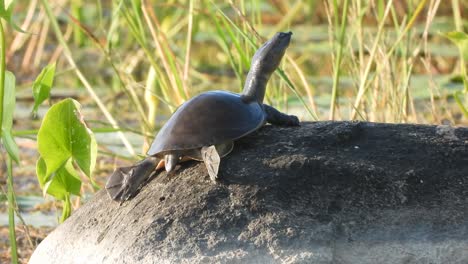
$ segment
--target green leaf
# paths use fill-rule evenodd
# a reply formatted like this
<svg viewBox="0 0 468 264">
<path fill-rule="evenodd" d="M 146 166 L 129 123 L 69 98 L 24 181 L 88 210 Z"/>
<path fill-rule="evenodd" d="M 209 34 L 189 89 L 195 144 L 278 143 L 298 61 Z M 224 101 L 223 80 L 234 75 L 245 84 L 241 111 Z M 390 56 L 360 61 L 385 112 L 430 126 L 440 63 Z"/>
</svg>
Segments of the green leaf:
<svg viewBox="0 0 468 264">
<path fill-rule="evenodd" d="M 5 73 L 5 77 L 3 113 L 3 119 L 1 127 L 2 131 L 2 141 L 8 153 L 13 160 L 18 163 L 19 161 L 19 151 L 15 141 L 12 135 L 11 131 L 13 123 L 13 118 L 15 107 L 16 98 L 15 95 L 15 76 L 11 72 L 7 71 Z"/>
<path fill-rule="evenodd" d="M 83 172 L 89 177 L 94 168 L 97 152 L 97 145 L 93 134 L 84 122 L 83 118 L 80 111 L 80 104 L 72 99 L 65 99 L 51 107 L 44 118 L 38 133 L 38 150 L 46 165 L 47 170 L 46 177 L 48 177 L 55 172 L 67 162 L 71 157 Z"/>
<path fill-rule="evenodd" d="M 77 173 L 73 166 L 71 159 L 66 162 L 64 166 L 60 167 L 51 177 L 46 177 L 47 169 L 46 164 L 43 158 L 41 157 L 37 160 L 36 168 L 36 172 L 38 179 L 40 185 L 43 190 L 44 196 L 46 193 L 60 200 L 64 201 L 71 193 L 80 197 L 81 181 Z"/>
<path fill-rule="evenodd" d="M 455 44 L 456 44 L 461 52 L 462 55 L 464 60 L 467 61 L 468 61 L 468 34 L 467 34 L 463 32 L 456 31 L 452 31 L 445 34 L 443 35 L 449 39 Z"/>
<path fill-rule="evenodd" d="M 55 73 L 56 65 L 55 63 L 46 66 L 41 72 L 36 79 L 33 84 L 32 91 L 33 89 L 34 104 L 32 112 L 35 115 L 40 104 L 49 98 L 51 88 L 53 84 Z"/>
</svg>

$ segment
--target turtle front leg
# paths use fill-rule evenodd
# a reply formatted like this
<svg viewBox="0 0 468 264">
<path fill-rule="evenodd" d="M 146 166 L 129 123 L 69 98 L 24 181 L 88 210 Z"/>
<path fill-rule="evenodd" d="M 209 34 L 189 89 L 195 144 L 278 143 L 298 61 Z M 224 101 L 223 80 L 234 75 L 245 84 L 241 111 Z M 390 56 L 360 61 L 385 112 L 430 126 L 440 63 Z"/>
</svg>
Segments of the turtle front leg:
<svg viewBox="0 0 468 264">
<path fill-rule="evenodd" d="M 264 112 L 265 110 L 267 122 L 274 125 L 283 126 L 299 126 L 300 124 L 298 117 L 293 115 L 289 115 L 282 113 L 273 107 L 265 104 L 263 104 Z"/>
<path fill-rule="evenodd" d="M 217 176 L 219 169 L 220 161 L 220 157 L 214 145 L 210 146 L 206 146 L 201 148 L 201 155 L 204 161 L 206 167 L 210 176 L 210 179 L 214 182 L 216 182 Z"/>
<path fill-rule="evenodd" d="M 176 153 L 171 153 L 173 154 L 169 154 L 165 155 L 164 159 L 164 163 L 165 169 L 168 173 L 174 170 L 179 161 L 180 157 L 180 155 Z"/>
</svg>

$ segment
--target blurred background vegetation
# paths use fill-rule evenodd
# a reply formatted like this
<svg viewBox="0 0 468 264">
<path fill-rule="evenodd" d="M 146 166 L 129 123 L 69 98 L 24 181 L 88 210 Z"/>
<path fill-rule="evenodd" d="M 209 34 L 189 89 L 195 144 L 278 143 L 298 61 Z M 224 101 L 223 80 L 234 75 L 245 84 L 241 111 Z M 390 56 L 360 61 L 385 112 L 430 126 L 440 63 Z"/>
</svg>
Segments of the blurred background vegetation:
<svg viewBox="0 0 468 264">
<path fill-rule="evenodd" d="M 258 46 L 278 31 L 293 31 L 293 39 L 281 68 L 268 84 L 266 102 L 284 111 L 295 114 L 303 121 L 328 120 L 361 120 L 379 122 L 468 125 L 468 86 L 466 82 L 466 65 L 468 49 L 466 12 L 468 5 L 467 0 L 393 0 L 331 0 L 327 1 L 301 0 L 288 1 L 268 0 L 263 1 L 249 0 L 226 1 L 212 0 L 133 1 L 31 0 L 15 2 L 12 19 L 26 34 L 5 23 L 7 69 L 16 76 L 16 104 L 13 133 L 19 146 L 20 163 L 14 166 L 14 185 L 18 222 L 16 232 L 20 262 L 25 262 L 38 242 L 56 225 L 61 204 L 49 198 L 44 199 L 35 175 L 37 152 L 36 138 L 41 121 L 50 105 L 70 96 L 80 103 L 85 121 L 96 136 L 99 154 L 94 175 L 97 185 L 103 186 L 106 178 L 115 167 L 129 164 L 144 154 L 156 131 L 179 105 L 189 98 L 203 91 L 220 89 L 241 92 L 252 55 Z M 48 100 L 39 106 L 37 116 L 30 115 L 34 102 L 31 86 L 43 67 L 56 63 L 54 83 Z M 0 262 L 9 261 L 12 253 L 8 238 L 6 192 L 4 187 L 1 192 Z M 73 197 L 72 204 L 76 208 L 94 192 L 91 182 L 84 177 L 81 197 Z M 2 167 L 0 180 L 4 181 L 6 169 Z"/>
</svg>

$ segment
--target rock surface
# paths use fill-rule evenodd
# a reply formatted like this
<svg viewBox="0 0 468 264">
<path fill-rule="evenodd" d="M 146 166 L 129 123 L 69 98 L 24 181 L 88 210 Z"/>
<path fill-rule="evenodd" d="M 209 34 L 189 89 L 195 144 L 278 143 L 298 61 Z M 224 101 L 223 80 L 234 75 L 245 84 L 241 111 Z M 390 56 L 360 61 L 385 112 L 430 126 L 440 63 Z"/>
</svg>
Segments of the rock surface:
<svg viewBox="0 0 468 264">
<path fill-rule="evenodd" d="M 168 176 L 163 171 L 148 183 L 135 198 L 120 205 L 110 199 L 104 191 L 98 192 L 93 199 L 78 210 L 43 241 L 32 256 L 30 263 L 304 263 L 468 263 L 468 129 L 442 126 L 403 125 L 349 122 L 304 123 L 298 128 L 283 128 L 268 126 L 236 142 L 234 152 L 222 160 L 219 184 L 212 184 L 203 163 L 197 162 L 183 163 L 175 175 Z"/>
</svg>

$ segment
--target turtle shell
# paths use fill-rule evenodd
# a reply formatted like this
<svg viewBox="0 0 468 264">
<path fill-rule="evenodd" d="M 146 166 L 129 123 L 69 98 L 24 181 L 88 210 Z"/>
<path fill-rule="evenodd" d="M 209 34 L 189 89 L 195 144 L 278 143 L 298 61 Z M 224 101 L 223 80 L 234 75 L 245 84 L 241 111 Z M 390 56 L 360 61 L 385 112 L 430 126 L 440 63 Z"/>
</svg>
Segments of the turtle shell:
<svg viewBox="0 0 468 264">
<path fill-rule="evenodd" d="M 256 130 L 264 124 L 266 119 L 262 106 L 257 101 L 246 103 L 242 100 L 239 94 L 223 91 L 210 91 L 198 95 L 181 105 L 161 129 L 156 136 L 147 154 L 151 156 L 161 156 L 171 151 L 195 149 L 207 146 L 219 144 L 235 140 L 248 134 Z"/>
</svg>

